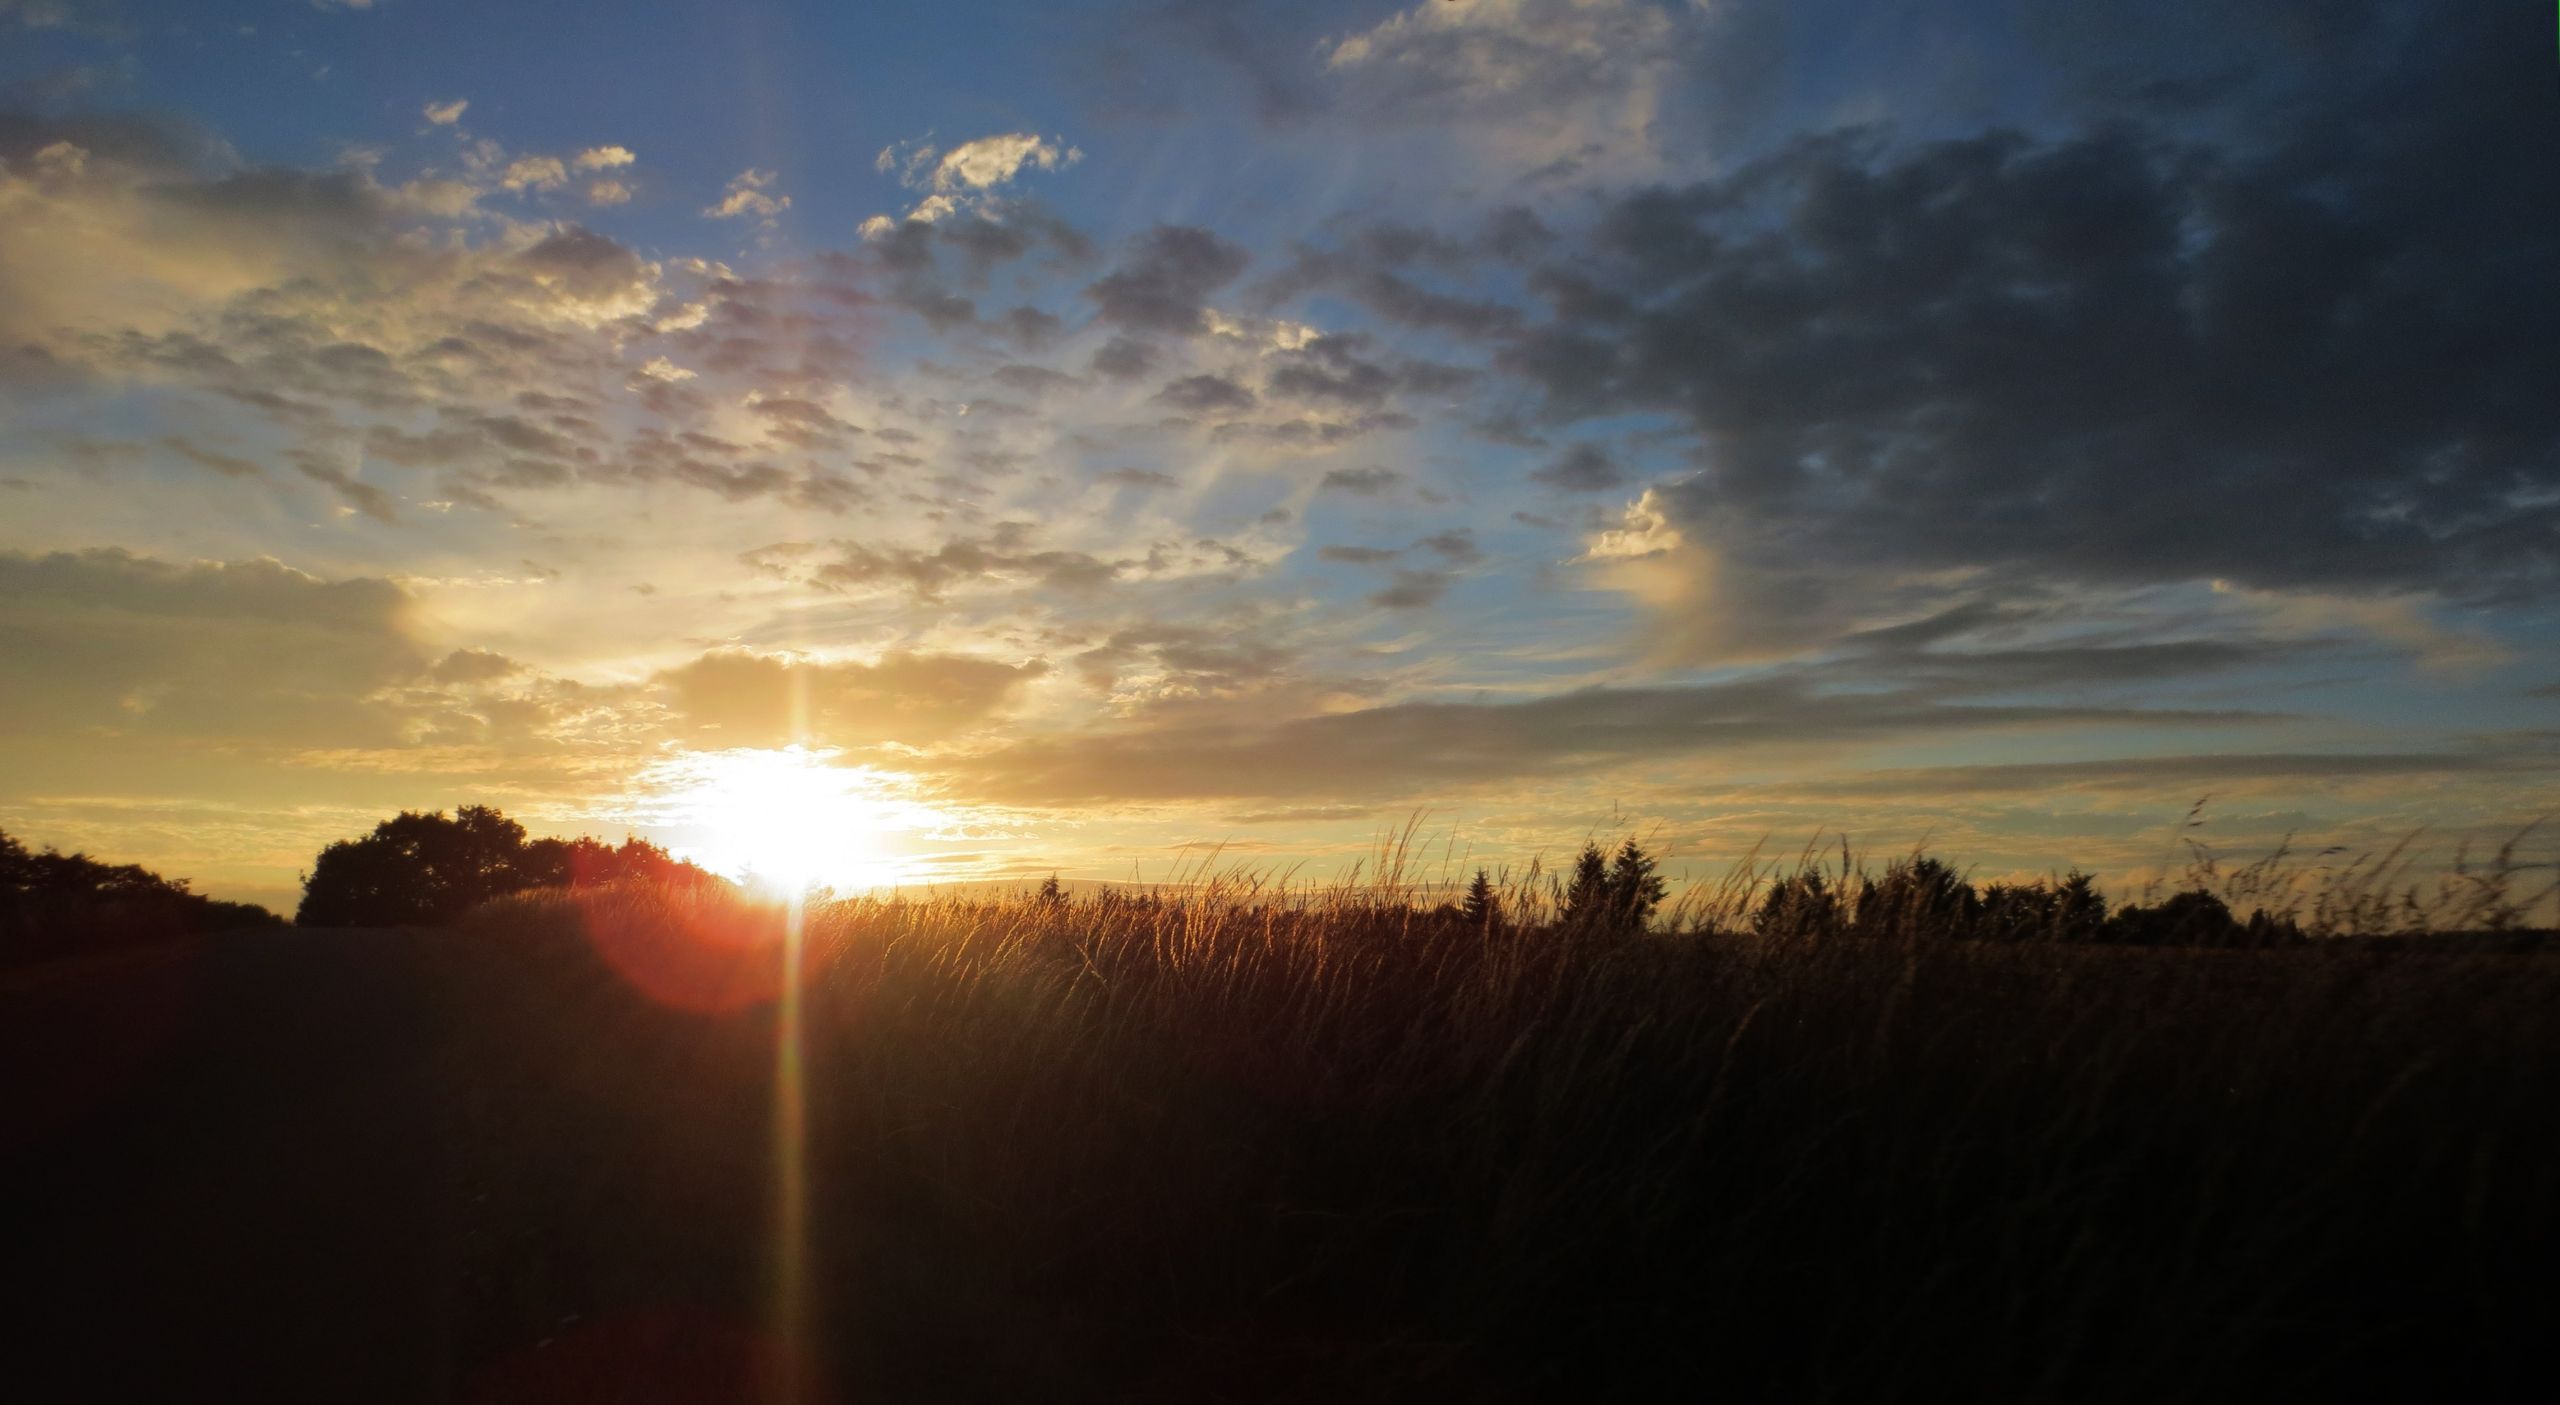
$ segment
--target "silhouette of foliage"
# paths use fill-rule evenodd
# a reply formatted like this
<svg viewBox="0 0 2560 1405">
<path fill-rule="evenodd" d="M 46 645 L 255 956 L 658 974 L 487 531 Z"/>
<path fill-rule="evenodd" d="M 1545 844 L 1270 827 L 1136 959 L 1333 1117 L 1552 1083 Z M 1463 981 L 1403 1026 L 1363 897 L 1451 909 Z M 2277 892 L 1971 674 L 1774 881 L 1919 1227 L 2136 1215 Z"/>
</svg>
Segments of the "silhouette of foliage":
<svg viewBox="0 0 2560 1405">
<path fill-rule="evenodd" d="M 191 891 L 187 879 L 167 879 L 138 865 L 109 865 L 79 853 L 65 855 L 50 847 L 36 853 L 15 837 L 0 831 L 0 964 L 18 965 L 84 951 L 136 946 L 212 931 L 275 924 L 282 919 L 261 906 L 212 899 Z"/>
<path fill-rule="evenodd" d="M 685 889 L 722 884 L 724 880 L 635 837 L 614 848 L 592 838 L 528 840 L 523 826 L 490 806 L 464 806 L 449 819 L 441 812 L 404 812 L 377 825 L 369 836 L 330 844 L 315 860 L 296 919 L 305 926 L 432 926 L 449 924 L 485 901 L 529 889 L 557 887 L 580 888 L 640 879 Z"/>
<path fill-rule="evenodd" d="M 1657 874 L 1655 860 L 1632 839 L 1627 839 L 1612 858 L 1595 843 L 1587 844 L 1579 855 L 1559 907 L 1559 923 L 1578 930 L 1618 932 L 1641 930 L 1666 895 L 1667 883 Z"/>
<path fill-rule="evenodd" d="M 1470 927 L 1482 930 L 1491 930 L 1501 922 L 1500 900 L 1486 871 L 1479 868 L 1469 886 L 1459 909 L 1459 917 Z"/>
</svg>

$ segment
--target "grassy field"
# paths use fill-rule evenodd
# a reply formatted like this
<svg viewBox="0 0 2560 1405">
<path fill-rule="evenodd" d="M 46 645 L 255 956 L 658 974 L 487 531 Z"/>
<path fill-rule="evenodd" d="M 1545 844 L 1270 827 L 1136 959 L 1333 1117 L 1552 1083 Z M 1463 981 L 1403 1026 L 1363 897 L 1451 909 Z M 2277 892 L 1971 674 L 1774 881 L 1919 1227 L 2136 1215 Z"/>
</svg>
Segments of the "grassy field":
<svg viewBox="0 0 2560 1405">
<path fill-rule="evenodd" d="M 78 1010 L 155 979 L 193 1011 L 114 1079 L 12 1118 L 15 1192 L 53 1207 L 22 1264 L 56 1286 L 20 1369 L 92 1386 L 260 1379 L 274 1398 L 694 1400 L 2035 1399 L 2541 1397 L 2560 1239 L 2560 959 L 2447 950 L 2163 950 L 1848 936 L 1491 931 L 1352 892 L 1287 903 L 1251 891 L 823 904 L 801 916 L 723 896 L 630 888 L 503 899 L 452 932 L 272 934 L 122 969 L 7 990 L 12 1067 L 67 1063 L 94 1040 Z"/>
</svg>

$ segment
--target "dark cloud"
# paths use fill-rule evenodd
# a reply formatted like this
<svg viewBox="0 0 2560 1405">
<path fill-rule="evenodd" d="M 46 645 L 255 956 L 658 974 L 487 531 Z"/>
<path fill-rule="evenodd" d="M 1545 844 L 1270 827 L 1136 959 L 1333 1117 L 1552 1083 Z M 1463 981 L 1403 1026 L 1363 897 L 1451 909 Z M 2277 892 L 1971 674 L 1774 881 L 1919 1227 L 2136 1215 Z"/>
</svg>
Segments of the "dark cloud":
<svg viewBox="0 0 2560 1405">
<path fill-rule="evenodd" d="M 1116 630 L 1103 642 L 1076 655 L 1076 671 L 1094 688 L 1108 690 L 1124 682 L 1143 684 L 1156 699 L 1230 695 L 1284 678 L 1296 656 L 1284 646 L 1254 637 L 1250 628 L 1216 629 L 1182 624 L 1152 623 Z"/>
<path fill-rule="evenodd" d="M 1421 539 L 1415 543 L 1416 547 L 1436 554 L 1451 564 L 1469 564 L 1481 559 L 1482 553 L 1469 529 L 1456 527 Z"/>
<path fill-rule="evenodd" d="M 1063 330 L 1061 318 L 1034 307 L 1025 305 L 1013 308 L 994 323 L 995 327 L 1016 348 L 1025 352 L 1036 352 L 1049 346 Z"/>
<path fill-rule="evenodd" d="M 1600 446 L 1586 443 L 1573 445 L 1561 456 L 1535 470 L 1529 475 L 1532 481 L 1560 491 L 1583 493 L 1607 491 L 1625 486 L 1629 479 L 1608 451 Z"/>
<path fill-rule="evenodd" d="M 1025 364 L 1009 364 L 992 371 L 990 378 L 1007 389 L 1035 398 L 1051 391 L 1076 385 L 1075 377 L 1044 367 Z"/>
<path fill-rule="evenodd" d="M 1398 559 L 1402 554 L 1402 548 L 1389 548 L 1335 545 L 1326 545 L 1319 550 L 1319 559 L 1329 562 L 1352 564 L 1380 564 Z"/>
<path fill-rule="evenodd" d="M 2560 125 L 2548 121 L 2548 57 L 2484 12 L 2433 13 L 2383 68 L 2353 69 L 2226 137 L 2122 120 L 2073 135 L 2005 132 L 1914 145 L 1856 131 L 1803 140 L 1720 181 L 1626 195 L 1541 282 L 1551 313 L 1500 356 L 1541 394 L 1550 423 L 1655 410 L 1680 416 L 1698 435 L 1706 470 L 1661 492 L 1668 521 L 1717 558 L 1728 608 L 1785 613 L 1843 577 L 1973 569 L 2009 581 L 2129 585 L 2215 578 L 2273 590 L 2431 590 L 2478 600 L 2543 595 L 2560 575 L 2560 398 L 2560 187 L 2513 178 L 2520 163 L 2560 166 Z"/>
<path fill-rule="evenodd" d="M 1144 376 L 1155 367 L 1159 359 L 1158 351 L 1146 341 L 1116 334 L 1093 354 L 1090 365 L 1094 373 L 1116 380 L 1130 380 Z"/>
<path fill-rule="evenodd" d="M 1187 414 L 1212 415 L 1236 413 L 1251 409 L 1259 402 L 1253 392 L 1228 377 L 1198 373 L 1166 384 L 1153 399 Z"/>
<path fill-rule="evenodd" d="M 1380 608 L 1402 610 L 1425 608 L 1437 603 L 1446 593 L 1454 578 L 1446 572 L 1425 570 L 1397 570 L 1392 584 L 1368 596 L 1369 603 Z"/>
<path fill-rule="evenodd" d="M 1090 591 L 1109 584 L 1125 566 L 1081 552 L 1036 548 L 1030 527 L 1019 523 L 1002 523 L 986 536 L 957 538 L 932 549 L 869 546 L 858 542 L 838 542 L 836 557 L 807 571 L 804 579 L 821 589 L 840 590 L 888 586 L 904 589 L 920 599 L 934 599 L 953 588 L 975 584 L 1028 584 L 1069 591 Z"/>
<path fill-rule="evenodd" d="M 305 476 L 328 487 L 353 510 L 383 523 L 395 523 L 399 520 L 395 501 L 391 495 L 378 486 L 358 479 L 341 467 L 310 451 L 298 449 L 289 454 L 297 469 Z"/>
<path fill-rule="evenodd" d="M 1926 690 L 1826 689 L 1805 676 L 1776 676 L 1692 687 L 1592 690 L 1508 703 L 1410 702 L 1267 723 L 1236 715 L 1155 727 L 1076 733 L 1026 741 L 952 763 L 947 772 L 964 791 L 999 801 L 1038 805 L 1235 798 L 1387 799 L 1553 775 L 1587 777 L 1610 767 L 1707 754 L 1739 756 L 1816 744 L 1828 750 L 1918 736 L 2101 725 L 2226 725 L 2250 716 L 2076 705 L 1951 703 Z"/>
<path fill-rule="evenodd" d="M 1132 330 L 1187 334 L 1204 330 L 1207 298 L 1239 277 L 1250 259 L 1244 249 L 1203 228 L 1160 225 L 1133 240 L 1121 264 L 1085 290 L 1104 320 Z"/>
<path fill-rule="evenodd" d="M 1328 470 L 1319 482 L 1319 491 L 1336 491 L 1360 497 L 1379 497 L 1391 492 L 1402 479 L 1402 475 L 1382 466 L 1371 465 L 1362 467 Z"/>
</svg>

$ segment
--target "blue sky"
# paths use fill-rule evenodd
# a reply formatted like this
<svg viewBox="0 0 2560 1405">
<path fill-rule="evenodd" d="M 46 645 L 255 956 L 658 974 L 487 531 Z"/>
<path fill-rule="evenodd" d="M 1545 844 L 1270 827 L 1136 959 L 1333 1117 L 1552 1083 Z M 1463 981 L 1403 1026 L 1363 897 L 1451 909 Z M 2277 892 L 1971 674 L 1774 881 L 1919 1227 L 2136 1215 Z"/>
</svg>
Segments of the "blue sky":
<svg viewBox="0 0 2560 1405">
<path fill-rule="evenodd" d="M 2139 881 L 2198 794 L 2235 850 L 2299 828 L 2354 846 L 2426 824 L 2452 839 L 2503 832 L 2552 807 L 2560 453 L 2554 195 L 2530 181 L 2558 134 L 2545 31 L 2407 5 L 2301 0 L 2166 19 L 2148 7 L 1550 0 L 1280 5 L 87 4 L 0 4 L 0 633 L 18 667 L 0 702 L 0 825 L 193 874 L 215 891 L 281 901 L 310 851 L 392 809 L 494 801 L 549 831 L 641 829 L 708 853 L 701 757 L 781 748 L 856 795 L 865 878 L 1150 871 L 1192 844 L 1333 873 L 1417 808 L 1467 856 L 1503 864 L 1634 828 L 1698 869 L 1823 829 L 1940 846 L 1995 873 L 2090 865 Z"/>
</svg>

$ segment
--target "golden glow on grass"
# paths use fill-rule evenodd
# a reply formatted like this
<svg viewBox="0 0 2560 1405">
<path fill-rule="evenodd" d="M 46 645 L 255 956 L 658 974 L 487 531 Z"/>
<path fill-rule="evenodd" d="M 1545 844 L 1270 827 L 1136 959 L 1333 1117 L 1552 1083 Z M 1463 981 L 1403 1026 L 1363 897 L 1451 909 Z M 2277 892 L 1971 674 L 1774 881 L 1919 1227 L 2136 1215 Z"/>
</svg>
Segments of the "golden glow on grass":
<svg viewBox="0 0 2560 1405">
<path fill-rule="evenodd" d="M 848 893 L 916 881 L 924 871 L 905 841 L 940 824 L 940 815 L 906 795 L 903 777 L 874 768 L 833 765 L 837 752 L 796 747 L 691 753 L 653 767 L 641 780 L 674 854 L 755 886 L 791 896 L 820 886 Z"/>
</svg>

